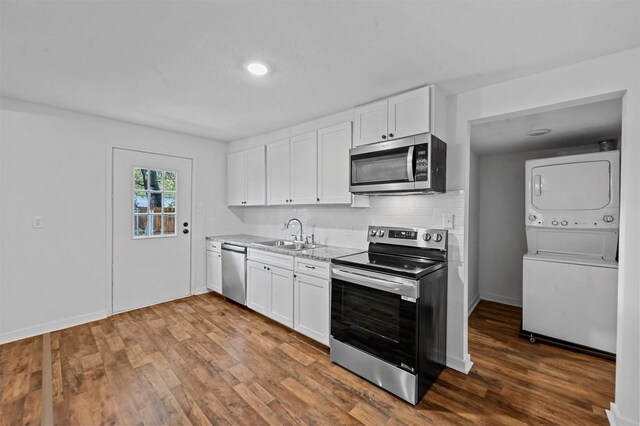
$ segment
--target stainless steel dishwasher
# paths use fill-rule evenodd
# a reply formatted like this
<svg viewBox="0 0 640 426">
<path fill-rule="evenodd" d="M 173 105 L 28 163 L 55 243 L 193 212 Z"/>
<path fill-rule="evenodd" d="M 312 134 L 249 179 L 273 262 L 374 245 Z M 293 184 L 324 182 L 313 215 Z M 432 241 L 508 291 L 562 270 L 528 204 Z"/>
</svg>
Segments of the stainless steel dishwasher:
<svg viewBox="0 0 640 426">
<path fill-rule="evenodd" d="M 224 243 L 222 245 L 222 294 L 227 298 L 246 306 L 246 247 Z"/>
</svg>

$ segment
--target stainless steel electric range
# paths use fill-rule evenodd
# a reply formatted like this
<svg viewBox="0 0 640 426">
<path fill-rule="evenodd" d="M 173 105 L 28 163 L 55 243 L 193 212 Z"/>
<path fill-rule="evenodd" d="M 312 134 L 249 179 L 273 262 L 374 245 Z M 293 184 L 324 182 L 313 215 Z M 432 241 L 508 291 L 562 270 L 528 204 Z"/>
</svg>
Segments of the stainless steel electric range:
<svg viewBox="0 0 640 426">
<path fill-rule="evenodd" d="M 330 348 L 331 360 L 413 404 L 418 404 L 445 366 L 446 357 L 447 303 L 447 230 L 370 226 L 368 234 L 369 250 L 365 252 L 331 260 L 331 327 Z"/>
</svg>

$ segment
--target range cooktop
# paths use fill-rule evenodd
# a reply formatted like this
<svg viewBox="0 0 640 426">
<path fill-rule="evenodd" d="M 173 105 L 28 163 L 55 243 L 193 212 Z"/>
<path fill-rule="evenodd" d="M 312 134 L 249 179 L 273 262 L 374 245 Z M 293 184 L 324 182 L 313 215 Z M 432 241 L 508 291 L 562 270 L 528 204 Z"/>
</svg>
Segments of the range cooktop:
<svg viewBox="0 0 640 426">
<path fill-rule="evenodd" d="M 444 266 L 444 262 L 437 260 L 419 258 L 366 252 L 333 259 L 331 263 L 387 273 L 417 279 Z"/>
</svg>

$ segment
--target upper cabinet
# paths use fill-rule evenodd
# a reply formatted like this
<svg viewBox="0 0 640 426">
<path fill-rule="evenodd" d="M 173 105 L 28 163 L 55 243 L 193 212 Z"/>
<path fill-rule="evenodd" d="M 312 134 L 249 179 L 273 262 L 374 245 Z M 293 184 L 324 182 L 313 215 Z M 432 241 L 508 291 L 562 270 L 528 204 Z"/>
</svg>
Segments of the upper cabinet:
<svg viewBox="0 0 640 426">
<path fill-rule="evenodd" d="M 347 122 L 341 124 L 325 128 L 318 130 L 317 145 L 317 172 L 318 176 L 317 181 L 317 202 L 322 204 L 351 203 L 352 196 L 349 190 L 350 176 L 350 171 L 349 150 L 352 144 L 352 122 Z"/>
<path fill-rule="evenodd" d="M 228 155 L 228 205 L 234 206 L 253 205 L 265 205 L 266 198 L 265 179 L 265 146 L 261 146 L 247 150 Z"/>
<path fill-rule="evenodd" d="M 315 204 L 352 204 L 352 196 L 349 191 L 350 173 L 349 152 L 352 142 L 351 121 L 324 128 L 267 144 L 267 205 Z"/>
<path fill-rule="evenodd" d="M 427 86 L 355 108 L 355 124 L 353 146 L 356 146 L 409 136 L 432 131 L 431 120 L 431 104 L 432 100 L 431 91 L 431 86 Z"/>
</svg>

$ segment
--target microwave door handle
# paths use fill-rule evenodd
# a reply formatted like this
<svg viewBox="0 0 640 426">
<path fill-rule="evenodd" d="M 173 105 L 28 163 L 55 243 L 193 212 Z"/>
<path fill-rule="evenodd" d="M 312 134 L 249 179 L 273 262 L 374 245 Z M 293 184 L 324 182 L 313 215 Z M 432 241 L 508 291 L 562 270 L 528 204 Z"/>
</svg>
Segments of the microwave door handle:
<svg viewBox="0 0 640 426">
<path fill-rule="evenodd" d="M 412 182 L 416 179 L 414 177 L 413 164 L 414 146 L 410 146 L 408 150 L 407 159 L 407 173 L 408 179 L 411 183 Z"/>
</svg>

